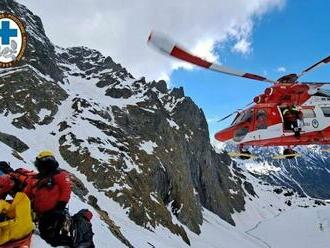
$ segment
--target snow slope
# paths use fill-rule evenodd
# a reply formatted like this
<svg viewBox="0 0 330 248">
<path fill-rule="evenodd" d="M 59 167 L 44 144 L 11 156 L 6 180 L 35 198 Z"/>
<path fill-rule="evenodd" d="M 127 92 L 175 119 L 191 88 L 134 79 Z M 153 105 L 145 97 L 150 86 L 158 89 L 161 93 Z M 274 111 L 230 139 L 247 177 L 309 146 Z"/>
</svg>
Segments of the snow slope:
<svg viewBox="0 0 330 248">
<path fill-rule="evenodd" d="M 246 197 L 246 211 L 234 214 L 234 218 L 237 228 L 251 237 L 261 241 L 266 247 L 277 248 L 322 248 L 329 247 L 330 241 L 330 206 L 328 201 L 321 202 L 326 206 L 316 204 L 319 200 L 308 197 L 300 197 L 291 190 L 283 187 L 275 187 L 254 177 L 250 172 L 261 171 L 265 171 L 264 169 L 260 170 L 260 163 L 244 162 L 237 160 L 238 165 L 242 170 L 242 172 L 253 185 L 257 197 Z M 275 193 L 274 189 L 280 189 L 284 191 L 280 193 Z M 268 168 L 267 163 L 264 168 Z M 320 223 L 322 224 L 321 230 Z"/>
<path fill-rule="evenodd" d="M 281 248 L 285 247 L 292 248 L 325 248 L 330 246 L 330 207 L 326 207 L 310 208 L 306 209 L 300 208 L 296 208 L 283 213 L 276 217 L 264 221 L 253 230 L 248 233 L 263 240 L 273 248 Z M 319 227 L 321 223 L 323 227 Z"/>
</svg>

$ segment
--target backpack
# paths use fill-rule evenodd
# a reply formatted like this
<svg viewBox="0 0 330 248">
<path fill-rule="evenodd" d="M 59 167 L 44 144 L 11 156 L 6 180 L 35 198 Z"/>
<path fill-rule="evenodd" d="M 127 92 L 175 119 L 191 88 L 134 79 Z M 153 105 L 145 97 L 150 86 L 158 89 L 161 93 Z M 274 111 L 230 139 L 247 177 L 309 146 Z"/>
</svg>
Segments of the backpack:
<svg viewBox="0 0 330 248">
<path fill-rule="evenodd" d="M 90 221 L 91 220 L 86 217 L 86 213 L 92 215 L 90 211 L 86 209 L 83 209 L 79 211 L 79 212 L 72 216 L 71 222 L 70 235 L 72 239 L 72 247 L 77 248 L 94 248 L 93 237 L 94 234 L 92 230 L 92 225 Z"/>
<path fill-rule="evenodd" d="M 72 244 L 70 234 L 71 217 L 67 209 L 63 211 L 55 211 L 46 213 L 41 216 L 38 222 L 38 228 L 41 236 L 45 241 L 53 246 L 67 246 L 72 247 L 71 244 Z"/>
<path fill-rule="evenodd" d="M 29 181 L 33 179 L 37 174 L 36 172 L 28 170 L 23 168 L 20 168 L 16 170 L 9 173 L 10 177 L 14 180 L 15 184 L 14 188 L 14 192 L 19 192 L 24 191 L 24 189 L 29 183 Z"/>
<path fill-rule="evenodd" d="M 67 209 L 62 212 L 56 211 L 47 213 L 41 216 L 38 225 L 40 235 L 45 241 L 53 246 L 68 246 L 74 248 L 95 248 L 93 241 L 93 234 L 91 221 L 86 217 L 86 213 L 90 213 L 87 209 L 83 209 L 71 217 Z"/>
</svg>

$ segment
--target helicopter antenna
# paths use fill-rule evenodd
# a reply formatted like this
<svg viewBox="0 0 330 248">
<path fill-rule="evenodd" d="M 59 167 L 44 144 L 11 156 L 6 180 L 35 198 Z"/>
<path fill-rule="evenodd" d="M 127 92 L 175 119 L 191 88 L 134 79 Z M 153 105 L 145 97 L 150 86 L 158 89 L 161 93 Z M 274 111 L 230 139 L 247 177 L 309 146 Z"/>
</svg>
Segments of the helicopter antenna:
<svg viewBox="0 0 330 248">
<path fill-rule="evenodd" d="M 235 114 L 238 114 L 239 113 L 241 109 L 237 110 L 220 119 L 218 120 L 217 121 L 217 122 L 221 122 L 229 118 Z"/>
<path fill-rule="evenodd" d="M 238 109 L 230 114 L 217 121 L 217 122 L 221 122 L 227 119 L 233 115 L 236 114 L 240 113 L 240 111 L 244 110 L 240 108 L 241 109 Z M 250 103 L 244 106 L 246 107 L 243 108 L 246 108 L 252 105 L 253 104 L 255 103 L 253 102 Z"/>
<path fill-rule="evenodd" d="M 149 36 L 148 40 L 148 44 L 152 45 L 154 47 L 159 51 L 165 54 L 176 58 L 192 64 L 218 72 L 234 76 L 246 78 L 275 84 L 276 81 L 271 80 L 259 75 L 254 74 L 245 72 L 242 72 L 231 68 L 225 67 L 215 63 L 212 63 L 190 53 L 162 34 L 157 32 L 152 32 Z"/>
</svg>

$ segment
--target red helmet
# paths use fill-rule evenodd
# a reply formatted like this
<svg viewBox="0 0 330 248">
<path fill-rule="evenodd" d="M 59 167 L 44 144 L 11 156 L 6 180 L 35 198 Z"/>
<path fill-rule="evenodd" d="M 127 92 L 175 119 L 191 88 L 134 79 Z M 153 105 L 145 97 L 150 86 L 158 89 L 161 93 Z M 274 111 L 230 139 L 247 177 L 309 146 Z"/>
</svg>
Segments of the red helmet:
<svg viewBox="0 0 330 248">
<path fill-rule="evenodd" d="M 0 195 L 7 193 L 14 187 L 14 182 L 10 176 L 8 175 L 1 175 L 0 178 Z"/>
<path fill-rule="evenodd" d="M 83 209 L 81 210 L 76 214 L 81 216 L 84 216 L 88 221 L 92 221 L 91 220 L 93 217 L 93 213 L 87 209 Z"/>
<path fill-rule="evenodd" d="M 91 211 L 86 211 L 84 214 L 84 216 L 87 218 L 88 222 L 89 220 L 90 222 L 93 217 L 93 215 Z"/>
</svg>

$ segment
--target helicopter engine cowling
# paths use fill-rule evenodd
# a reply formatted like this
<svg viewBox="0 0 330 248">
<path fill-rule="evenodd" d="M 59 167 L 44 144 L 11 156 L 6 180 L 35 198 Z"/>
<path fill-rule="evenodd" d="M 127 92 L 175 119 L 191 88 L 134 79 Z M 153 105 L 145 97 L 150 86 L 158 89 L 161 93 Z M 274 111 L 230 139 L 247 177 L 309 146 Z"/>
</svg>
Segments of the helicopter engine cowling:
<svg viewBox="0 0 330 248">
<path fill-rule="evenodd" d="M 254 103 L 259 104 L 260 103 L 264 103 L 265 101 L 265 96 L 266 95 L 262 94 L 258 96 L 257 96 L 253 99 Z"/>
<path fill-rule="evenodd" d="M 266 88 L 264 92 L 264 93 L 266 96 L 270 96 L 273 95 L 274 91 L 274 90 L 273 86 L 272 88 Z"/>
<path fill-rule="evenodd" d="M 311 88 L 308 90 L 308 94 L 312 96 L 313 95 L 314 95 L 319 92 L 319 89 L 317 88 Z"/>
</svg>

